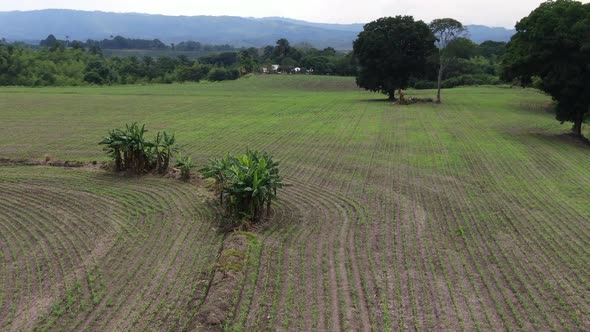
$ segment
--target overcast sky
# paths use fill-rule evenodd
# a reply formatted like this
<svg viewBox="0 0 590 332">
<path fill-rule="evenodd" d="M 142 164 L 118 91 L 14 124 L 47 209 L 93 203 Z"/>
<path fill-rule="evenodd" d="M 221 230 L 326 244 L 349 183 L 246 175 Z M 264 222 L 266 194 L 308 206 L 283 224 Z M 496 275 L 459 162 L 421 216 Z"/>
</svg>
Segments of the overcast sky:
<svg viewBox="0 0 590 332">
<path fill-rule="evenodd" d="M 256 17 L 279 16 L 323 23 L 365 23 L 384 16 L 411 15 L 418 19 L 429 21 L 435 18 L 450 17 L 460 20 L 465 24 L 481 24 L 491 26 L 513 27 L 517 20 L 527 15 L 543 1 L 539 0 L 373 0 L 365 1 L 343 0 L 306 0 L 288 1 L 266 0 L 164 0 L 25 0 L 0 0 L 0 11 L 45 9 L 50 8 L 58 8 L 120 12 L 134 12 L 171 15 L 222 15 Z"/>
</svg>

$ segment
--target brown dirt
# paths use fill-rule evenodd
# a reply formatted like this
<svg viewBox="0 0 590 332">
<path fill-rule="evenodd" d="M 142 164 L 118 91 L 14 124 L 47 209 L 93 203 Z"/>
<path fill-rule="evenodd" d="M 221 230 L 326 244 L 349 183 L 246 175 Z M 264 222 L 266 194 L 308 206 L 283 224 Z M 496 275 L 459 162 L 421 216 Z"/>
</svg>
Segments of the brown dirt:
<svg viewBox="0 0 590 332">
<path fill-rule="evenodd" d="M 107 164 L 104 162 L 95 162 L 97 161 L 90 162 L 74 161 L 48 160 L 22 159 L 18 159 L 0 158 L 0 166 L 42 166 L 65 167 L 71 167 L 78 168 L 82 167 L 93 168 L 98 168 Z"/>
<path fill-rule="evenodd" d="M 48 167 L 38 167 L 21 167 L 5 170 L 16 174 L 31 175 L 2 187 L 3 200 L 0 204 L 0 268 L 6 285 L 0 291 L 0 325 L 13 330 L 49 329 L 54 330 L 82 330 L 86 328 L 112 330 L 133 328 L 144 329 L 178 330 L 188 325 L 187 320 L 195 311 L 184 314 L 193 292 L 200 292 L 197 283 L 203 272 L 193 267 L 209 269 L 222 243 L 212 223 L 198 221 L 209 220 L 215 210 L 203 204 L 209 194 L 189 184 L 170 185 L 168 181 L 149 176 L 143 181 L 128 180 L 121 182 L 113 176 L 101 171 L 88 169 L 72 172 L 56 172 L 60 177 L 64 173 L 64 181 L 52 177 L 55 171 L 48 172 Z M 159 205 L 138 205 L 137 214 L 128 214 L 125 204 L 140 201 L 138 196 L 129 196 L 125 202 L 109 195 L 100 195 L 100 187 L 121 189 L 121 193 L 130 193 L 151 199 L 172 198 L 158 200 Z M 88 192 L 77 190 L 77 177 L 90 181 Z M 203 246 L 194 237 L 205 234 L 211 240 Z M 55 314 L 68 303 L 67 314 Z M 208 286 L 210 278 L 207 272 L 204 277 Z M 93 173 L 88 178 L 82 173 Z M 6 165 L 16 163 L 4 160 Z M 191 269 L 193 274 L 183 272 Z"/>
<path fill-rule="evenodd" d="M 233 299 L 239 287 L 244 274 L 244 265 L 247 260 L 248 240 L 244 234 L 235 233 L 228 236 L 224 242 L 216 264 L 215 271 L 211 280 L 207 294 L 194 319 L 190 327 L 190 331 L 223 331 L 223 325 L 228 319 L 233 307 Z"/>
<path fill-rule="evenodd" d="M 108 169 L 112 169 L 112 164 L 104 161 L 100 162 L 96 161 L 86 162 L 73 160 L 73 161 L 68 160 L 64 161 L 60 160 L 48 160 L 26 159 L 20 159 L 0 158 L 0 166 L 45 166 L 71 168 L 84 168 L 97 170 L 101 169 L 105 170 Z M 181 174 L 179 168 L 171 167 L 168 172 L 164 175 L 165 177 L 188 182 L 201 187 L 205 187 L 205 180 L 197 173 L 193 171 L 188 179 L 185 180 L 181 178 Z M 127 174 L 124 172 L 118 174 L 136 176 L 135 174 Z M 149 174 L 157 174 L 155 171 Z"/>
<path fill-rule="evenodd" d="M 354 283 L 352 286 L 358 295 L 357 303 L 354 304 L 357 308 L 360 320 L 358 322 L 354 317 L 354 313 L 350 311 L 354 306 L 350 302 L 349 312 L 346 313 L 350 320 L 351 327 L 356 330 L 362 330 L 366 331 L 371 329 L 370 319 L 366 303 L 366 298 L 361 281 L 359 263 L 357 259 L 357 255 L 354 240 L 354 232 L 350 230 L 351 225 L 351 221 L 347 211 L 340 206 L 342 217 L 341 221 L 344 225 L 340 234 L 339 237 L 340 246 L 339 251 L 340 260 L 344 262 L 349 257 L 352 273 L 353 280 L 346 280 L 344 283 L 344 287 L 346 291 L 351 292 L 350 287 L 350 283 Z M 343 271 L 343 275 L 345 275 L 346 271 Z"/>
</svg>

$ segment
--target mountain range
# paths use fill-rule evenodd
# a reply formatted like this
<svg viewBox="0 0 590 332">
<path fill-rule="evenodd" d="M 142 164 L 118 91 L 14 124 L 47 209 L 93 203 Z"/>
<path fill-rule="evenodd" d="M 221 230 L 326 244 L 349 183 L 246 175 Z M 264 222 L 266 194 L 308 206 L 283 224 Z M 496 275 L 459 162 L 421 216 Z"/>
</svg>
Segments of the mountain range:
<svg viewBox="0 0 590 332">
<path fill-rule="evenodd" d="M 315 23 L 279 17 L 255 18 L 228 16 L 172 16 L 130 13 L 116 13 L 96 11 L 86 11 L 55 9 L 46 10 L 0 12 L 0 37 L 12 41 L 23 41 L 36 44 L 40 40 L 46 38 L 48 34 L 53 34 L 59 39 L 65 39 L 67 35 L 70 40 L 102 39 L 120 35 L 128 38 L 159 39 L 167 43 L 193 40 L 208 44 L 227 44 L 238 47 L 260 47 L 274 44 L 279 38 L 287 38 L 292 44 L 307 43 L 319 48 L 330 47 L 343 50 L 351 49 L 352 42 L 363 28 L 363 24 L 337 24 Z M 506 41 L 514 34 L 514 30 L 476 25 L 467 25 L 471 39 L 475 42 L 479 43 L 485 40 Z"/>
</svg>

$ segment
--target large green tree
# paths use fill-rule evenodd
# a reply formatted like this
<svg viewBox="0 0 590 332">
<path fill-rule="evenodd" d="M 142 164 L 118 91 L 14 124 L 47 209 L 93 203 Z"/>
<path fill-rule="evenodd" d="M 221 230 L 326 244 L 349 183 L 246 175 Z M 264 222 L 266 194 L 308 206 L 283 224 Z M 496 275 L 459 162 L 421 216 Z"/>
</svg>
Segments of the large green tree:
<svg viewBox="0 0 590 332">
<path fill-rule="evenodd" d="M 517 33 L 513 36 L 507 47 L 507 53 L 504 59 L 503 77 L 508 80 L 519 79 L 525 84 L 530 82 L 532 76 L 538 76 L 541 80 L 540 88 L 551 95 L 557 103 L 556 116 L 559 121 L 574 123 L 572 130 L 576 135 L 581 135 L 582 124 L 590 112 L 590 4 L 584 4 L 578 1 L 566 0 L 558 0 L 544 2 L 528 16 L 519 21 L 516 26 Z"/>
<path fill-rule="evenodd" d="M 354 53 L 358 60 L 359 70 L 356 81 L 359 86 L 371 91 L 387 94 L 391 100 L 395 100 L 395 90 L 407 88 L 410 77 L 417 77 L 423 74 L 427 65 L 428 58 L 436 53 L 435 38 L 428 25 L 421 21 L 416 21 L 410 16 L 397 16 L 381 18 L 366 25 L 353 44 Z"/>
</svg>

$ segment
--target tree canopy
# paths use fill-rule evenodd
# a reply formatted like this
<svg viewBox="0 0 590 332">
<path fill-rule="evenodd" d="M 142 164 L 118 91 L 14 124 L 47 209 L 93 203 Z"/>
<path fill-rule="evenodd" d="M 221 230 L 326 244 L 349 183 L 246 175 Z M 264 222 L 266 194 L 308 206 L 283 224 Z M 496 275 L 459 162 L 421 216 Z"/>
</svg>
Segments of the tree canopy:
<svg viewBox="0 0 590 332">
<path fill-rule="evenodd" d="M 365 25 L 363 30 L 353 44 L 353 50 L 358 60 L 359 70 L 356 83 L 367 90 L 387 94 L 391 100 L 395 99 L 395 90 L 407 88 L 410 77 L 418 77 L 423 74 L 427 65 L 428 58 L 437 52 L 435 44 L 435 38 L 428 25 L 421 21 L 415 21 L 412 16 L 398 16 L 381 18 Z"/>
<path fill-rule="evenodd" d="M 557 103 L 556 116 L 559 121 L 575 123 L 572 129 L 576 135 L 581 135 L 581 126 L 590 111 L 590 4 L 583 4 L 579 1 L 565 0 L 558 0 L 544 2 L 528 16 L 519 21 L 516 26 L 516 33 L 508 44 L 504 62 L 503 77 L 509 80 L 518 79 L 524 84 L 529 83 L 534 75 L 541 79 L 540 88 L 552 96 Z"/>
</svg>

